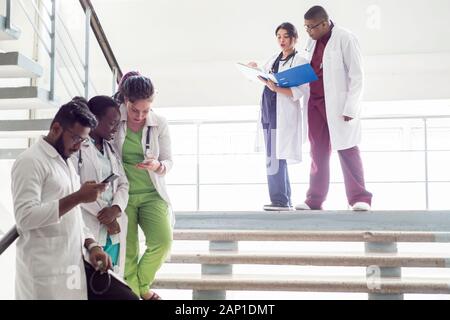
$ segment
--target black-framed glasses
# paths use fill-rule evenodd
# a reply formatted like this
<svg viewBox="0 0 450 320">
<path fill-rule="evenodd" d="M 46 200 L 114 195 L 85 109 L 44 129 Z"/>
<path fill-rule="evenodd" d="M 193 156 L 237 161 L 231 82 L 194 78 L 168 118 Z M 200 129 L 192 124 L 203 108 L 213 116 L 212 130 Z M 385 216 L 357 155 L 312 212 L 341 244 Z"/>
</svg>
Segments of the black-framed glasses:
<svg viewBox="0 0 450 320">
<path fill-rule="evenodd" d="M 318 27 L 323 23 L 327 21 L 324 20 L 322 21 L 317 24 L 313 26 L 308 26 L 306 25 L 304 26 L 307 31 L 310 31 Z"/>
<path fill-rule="evenodd" d="M 64 129 L 64 131 L 66 131 L 70 133 L 71 135 L 72 142 L 75 144 L 85 143 L 88 142 L 89 137 L 84 138 L 74 133 L 72 130 L 68 129 Z"/>
</svg>

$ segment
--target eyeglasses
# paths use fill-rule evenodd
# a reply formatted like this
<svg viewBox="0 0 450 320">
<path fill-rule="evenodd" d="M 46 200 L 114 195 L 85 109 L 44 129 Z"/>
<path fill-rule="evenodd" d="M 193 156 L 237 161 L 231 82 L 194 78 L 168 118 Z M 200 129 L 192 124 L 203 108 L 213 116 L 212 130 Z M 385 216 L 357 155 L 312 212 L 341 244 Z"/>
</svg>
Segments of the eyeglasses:
<svg viewBox="0 0 450 320">
<path fill-rule="evenodd" d="M 76 144 L 84 143 L 88 142 L 89 138 L 88 137 L 84 138 L 74 133 L 72 130 L 68 129 L 64 129 L 64 131 L 68 131 L 72 136 L 71 137 L 73 143 Z"/>
<path fill-rule="evenodd" d="M 319 23 L 313 26 L 304 25 L 306 26 L 304 26 L 306 30 L 306 31 L 310 31 L 318 27 L 323 23 L 326 21 L 324 20 Z"/>
</svg>

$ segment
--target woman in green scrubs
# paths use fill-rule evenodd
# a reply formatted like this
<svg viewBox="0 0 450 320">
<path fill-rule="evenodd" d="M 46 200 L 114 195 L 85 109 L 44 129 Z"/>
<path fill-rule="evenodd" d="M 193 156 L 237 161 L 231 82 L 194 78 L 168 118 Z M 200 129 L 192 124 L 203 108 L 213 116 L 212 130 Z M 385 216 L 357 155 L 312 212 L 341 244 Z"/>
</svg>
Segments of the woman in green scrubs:
<svg viewBox="0 0 450 320">
<path fill-rule="evenodd" d="M 161 298 L 150 289 L 156 273 L 160 268 L 165 260 L 171 248 L 173 219 L 171 213 L 169 199 L 164 178 L 172 167 L 171 144 L 167 121 L 152 111 L 151 106 L 154 95 L 154 88 L 150 79 L 134 72 L 125 75 L 121 82 L 116 98 L 120 103 L 121 119 L 118 131 L 114 140 L 122 160 L 125 172 L 129 182 L 129 199 L 126 211 L 128 218 L 128 225 L 125 272 L 125 279 L 135 293 L 145 300 L 157 300 Z M 146 249 L 139 259 L 138 225 L 144 233 Z"/>
</svg>

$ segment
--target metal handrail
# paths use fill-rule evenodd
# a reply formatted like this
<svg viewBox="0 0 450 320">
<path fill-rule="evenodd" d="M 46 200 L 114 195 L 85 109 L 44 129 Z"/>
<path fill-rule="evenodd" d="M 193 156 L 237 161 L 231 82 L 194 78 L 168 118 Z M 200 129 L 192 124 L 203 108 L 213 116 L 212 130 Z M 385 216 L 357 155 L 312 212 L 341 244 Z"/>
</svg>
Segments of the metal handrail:
<svg viewBox="0 0 450 320">
<path fill-rule="evenodd" d="M 421 115 L 417 116 L 413 115 L 392 115 L 390 116 L 375 116 L 363 117 L 362 120 L 422 120 L 424 124 L 423 131 L 424 129 L 424 151 L 423 149 L 425 165 L 424 166 L 425 180 L 423 181 L 425 190 L 425 206 L 428 211 L 430 206 L 429 195 L 429 162 L 428 155 L 429 151 L 428 144 L 428 128 L 427 121 L 431 119 L 450 119 L 450 115 L 437 115 L 431 116 Z M 258 120 L 244 120 L 232 121 L 222 120 L 206 121 L 202 120 L 180 121 L 174 121 L 173 124 L 184 125 L 195 125 L 197 128 L 197 136 L 196 173 L 196 179 L 195 184 L 189 184 L 192 186 L 196 186 L 196 210 L 200 211 L 200 186 L 205 184 L 200 183 L 200 157 L 198 149 L 200 143 L 199 139 L 200 139 L 199 131 L 201 125 L 210 124 L 228 124 L 232 123 L 237 124 L 256 124 Z"/>
<path fill-rule="evenodd" d="M 22 9 L 27 19 L 30 23 L 34 31 L 38 37 L 41 43 L 44 47 L 50 58 L 52 54 L 52 52 L 50 48 L 49 49 L 44 38 L 39 30 L 35 25 L 32 18 L 31 18 L 22 1 L 23 0 L 19 0 L 18 2 Z"/>
<path fill-rule="evenodd" d="M 196 183 L 168 184 L 174 186 L 196 186 L 196 194 L 197 210 L 199 210 L 200 204 L 200 186 L 209 185 L 261 185 L 266 184 L 261 182 L 249 183 L 200 183 L 200 179 L 199 174 L 200 170 L 200 155 L 201 155 L 198 142 L 196 152 L 190 156 L 196 156 L 197 164 Z M 199 137 L 199 126 L 207 124 L 243 124 L 256 123 L 256 120 L 212 120 L 191 120 L 185 121 L 170 121 L 169 123 L 173 125 L 197 125 L 197 140 Z M 430 119 L 450 119 L 450 115 L 428 115 L 418 116 L 396 115 L 394 116 L 385 116 L 365 117 L 361 119 L 363 120 L 421 120 L 426 121 Z M 447 181 L 429 181 L 428 174 L 427 160 L 426 163 L 426 173 L 424 181 L 396 181 L 392 182 L 388 181 L 375 181 L 370 183 L 425 183 L 426 202 L 427 210 L 429 205 L 428 196 L 428 184 L 431 182 L 436 182 L 443 183 Z M 16 228 L 14 226 L 0 241 L 0 254 L 13 243 L 18 236 Z M 428 149 L 426 138 L 425 140 L 425 148 L 422 150 L 409 150 L 412 152 L 423 152 L 427 155 L 431 150 Z M 425 126 L 425 139 L 427 136 L 428 127 Z M 330 181 L 331 184 L 342 183 L 337 181 Z M 299 183 L 292 183 L 295 184 L 305 184 L 301 182 Z M 442 152 L 447 150 L 438 150 Z"/>
<path fill-rule="evenodd" d="M 13 226 L 0 240 L 0 256 L 19 236 L 16 226 Z"/>
<path fill-rule="evenodd" d="M 90 0 L 79 0 L 79 1 L 85 12 L 90 10 L 92 16 L 91 23 L 91 27 L 99 45 L 102 50 L 103 54 L 109 65 L 112 72 L 117 71 L 116 80 L 118 84 L 123 74 L 112 49 L 102 27 L 98 17 L 94 8 Z"/>
<path fill-rule="evenodd" d="M 7 0 L 6 2 L 6 6 L 5 25 L 6 29 L 11 29 L 11 0 Z"/>
<path fill-rule="evenodd" d="M 55 72 L 59 75 L 60 79 L 63 83 L 65 89 L 68 94 L 72 95 L 70 90 L 64 78 L 55 65 L 55 59 L 57 54 L 66 68 L 68 64 L 64 58 L 63 52 L 55 44 L 56 36 L 61 42 L 64 50 L 71 64 L 74 68 L 76 74 L 84 88 L 84 95 L 88 99 L 90 86 L 97 92 L 96 88 L 89 73 L 89 58 L 90 54 L 89 39 L 90 26 L 95 36 L 114 77 L 113 89 L 122 76 L 122 72 L 102 27 L 91 1 L 87 1 L 79 0 L 86 17 L 85 61 L 83 61 L 71 35 L 66 25 L 60 15 L 56 12 L 55 5 L 55 0 L 52 0 L 52 5 L 50 9 L 42 2 L 43 7 L 51 22 L 51 27 L 48 26 L 45 18 L 34 0 L 31 1 L 32 8 L 36 14 L 38 21 L 44 25 L 44 35 L 39 29 L 33 21 L 30 14 L 21 0 L 18 1 L 26 17 L 38 38 L 40 43 L 46 51 L 51 61 L 50 82 L 50 98 L 54 100 L 54 84 Z M 65 32 L 69 40 L 84 71 L 84 79 L 80 74 L 59 30 L 56 30 L 56 20 L 58 19 L 62 26 L 61 30 Z M 79 91 L 79 86 L 71 72 L 69 74 L 71 79 L 74 84 L 76 90 Z M 10 0 L 7 0 L 7 13 L 10 12 Z M 46 37 L 50 38 L 51 45 L 49 47 L 45 39 Z"/>
<path fill-rule="evenodd" d="M 57 33 L 55 27 L 55 20 L 57 16 L 61 21 L 73 45 L 74 43 L 67 29 L 60 16 L 56 12 L 53 1 L 51 11 L 44 5 L 46 12 L 52 20 L 52 24 L 50 28 L 45 24 L 45 20 L 40 13 L 34 1 L 32 1 L 32 5 L 37 14 L 38 19 L 42 21 L 51 40 L 51 48 L 48 48 L 43 36 L 31 18 L 22 1 L 18 0 L 19 4 L 46 51 L 52 61 L 51 79 L 51 88 L 50 93 L 52 100 L 54 97 L 54 74 L 57 72 L 63 83 L 66 90 L 70 95 L 70 90 L 65 82 L 59 69 L 55 68 L 55 61 L 56 53 L 58 53 L 67 69 L 67 65 L 60 50 L 55 47 L 55 40 Z M 89 21 L 92 29 L 115 78 L 115 81 L 118 83 L 122 76 L 122 72 L 115 56 L 104 32 L 94 8 L 90 1 L 80 0 L 80 3 L 87 16 L 87 21 Z M 19 236 L 16 226 L 13 226 L 0 240 L 0 256 Z M 88 72 L 88 66 L 87 61 L 90 52 L 86 49 L 86 62 L 83 63 L 77 51 L 77 55 L 86 71 L 84 81 L 81 82 L 85 85 L 86 93 L 89 85 L 90 78 Z M 6 23 L 10 28 L 11 22 L 10 16 L 11 8 L 11 1 L 7 0 L 6 5 Z M 68 50 L 64 43 L 60 34 L 58 35 L 66 50 L 67 54 Z M 68 53 L 69 60 L 74 65 L 72 57 Z M 72 79 L 75 85 L 75 80 L 71 74 Z M 95 86 L 92 84 L 95 91 Z"/>
</svg>

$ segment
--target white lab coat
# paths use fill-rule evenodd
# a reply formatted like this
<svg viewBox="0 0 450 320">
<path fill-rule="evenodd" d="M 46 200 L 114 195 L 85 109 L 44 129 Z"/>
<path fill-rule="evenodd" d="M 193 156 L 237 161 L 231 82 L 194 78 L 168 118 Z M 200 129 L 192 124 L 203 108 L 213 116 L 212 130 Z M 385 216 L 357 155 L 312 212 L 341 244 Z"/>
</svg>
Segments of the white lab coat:
<svg viewBox="0 0 450 320">
<path fill-rule="evenodd" d="M 158 115 L 151 110 L 148 114 L 142 135 L 142 147 L 144 155 L 146 151 L 146 140 L 148 128 L 150 126 L 150 154 L 160 161 L 165 167 L 165 172 L 161 175 L 151 171 L 148 171 L 149 176 L 155 188 L 161 197 L 168 205 L 168 214 L 169 214 L 172 227 L 175 225 L 175 218 L 171 208 L 171 204 L 166 185 L 165 176 L 171 169 L 173 165 L 171 146 L 171 140 L 167 120 L 164 118 Z M 122 149 L 126 137 L 127 127 L 127 111 L 126 107 L 123 103 L 120 107 L 121 117 L 121 122 L 117 133 L 114 139 L 114 144 L 119 155 L 120 159 L 122 159 Z"/>
<path fill-rule="evenodd" d="M 292 164 L 298 163 L 302 161 L 302 145 L 305 141 L 306 133 L 306 118 L 303 116 L 304 96 L 309 93 L 309 84 L 291 88 L 294 97 L 289 97 L 282 94 L 277 94 L 277 119 L 276 142 L 276 159 L 287 160 L 287 163 Z M 291 60 L 285 66 L 282 61 L 279 66 L 279 73 L 294 67 L 308 63 L 308 61 L 298 53 L 294 56 L 291 67 Z M 258 135 L 257 146 L 258 152 L 262 150 L 263 139 L 261 121 L 261 111 L 258 117 Z M 271 70 L 272 66 L 279 54 L 269 58 L 269 61 L 263 66 L 263 70 L 267 73 Z"/>
<path fill-rule="evenodd" d="M 56 150 L 41 137 L 36 144 L 20 155 L 15 162 L 12 169 L 12 191 L 16 223 L 19 235 L 16 253 L 16 299 L 87 299 L 87 290 L 83 256 L 85 238 L 94 238 L 84 224 L 79 206 L 75 207 L 60 218 L 59 213 L 59 200 L 78 190 L 80 186 L 78 177 L 71 162 L 63 160 Z"/>
<path fill-rule="evenodd" d="M 112 143 L 105 141 L 105 149 L 110 160 L 113 172 L 121 176 L 112 183 L 113 193 L 113 199 L 112 206 L 116 205 L 120 208 L 122 213 L 117 220 L 120 226 L 121 232 L 111 237 L 113 239 L 117 239 L 120 244 L 118 264 L 114 270 L 119 276 L 123 277 L 124 273 L 126 253 L 126 239 L 128 220 L 125 211 L 128 201 L 128 182 L 120 161 L 119 156 Z M 89 141 L 82 145 L 79 152 L 75 153 L 71 159 L 78 174 L 79 174 L 81 183 L 92 181 L 101 182 L 101 166 L 96 147 Z M 109 205 L 105 201 L 100 198 L 97 201 L 80 205 L 83 215 L 83 220 L 101 246 L 105 246 L 107 239 L 107 228 L 99 222 L 96 214 Z M 80 153 L 81 151 L 81 162 L 80 159 Z"/>
<path fill-rule="evenodd" d="M 323 63 L 323 76 L 327 119 L 330 135 L 331 145 L 333 150 L 347 150 L 359 144 L 361 140 L 361 123 L 360 119 L 361 107 L 361 100 L 363 89 L 363 80 L 364 76 L 362 66 L 362 58 L 357 38 L 350 32 L 345 29 L 335 25 L 324 52 Z M 309 38 L 306 48 L 307 60 L 311 61 L 315 49 L 316 41 Z M 354 120 L 347 122 L 344 121 L 344 116 L 352 117 Z"/>
</svg>

